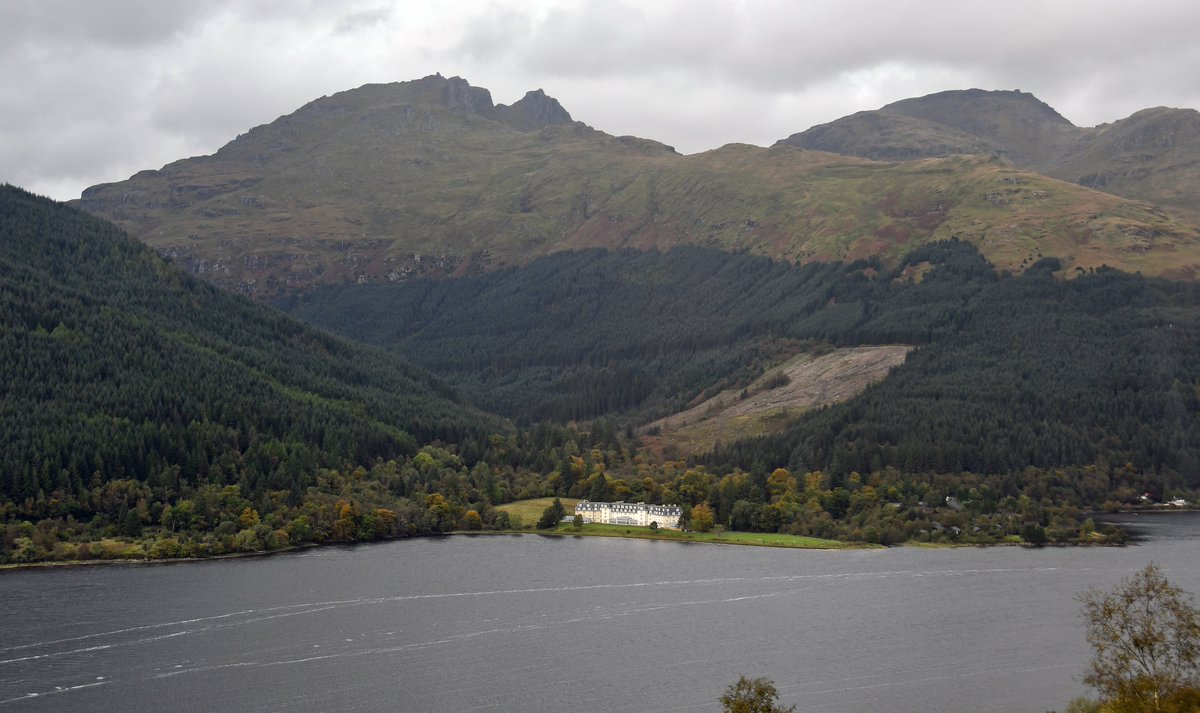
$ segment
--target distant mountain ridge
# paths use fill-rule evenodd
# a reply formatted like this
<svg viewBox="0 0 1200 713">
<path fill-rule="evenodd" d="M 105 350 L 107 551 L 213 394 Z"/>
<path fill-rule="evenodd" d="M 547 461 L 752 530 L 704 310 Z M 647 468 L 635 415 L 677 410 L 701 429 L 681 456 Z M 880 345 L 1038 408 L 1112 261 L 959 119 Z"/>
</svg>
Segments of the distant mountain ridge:
<svg viewBox="0 0 1200 713">
<path fill-rule="evenodd" d="M 1192 109 L 1155 108 L 1142 110 L 1125 119 L 1091 128 L 1077 127 L 1033 95 L 1019 91 L 990 91 L 972 89 L 943 92 L 896 102 L 877 110 L 860 112 L 792 135 L 776 143 L 884 161 L 899 161 L 962 154 L 990 154 L 1002 157 L 1016 166 L 1125 197 L 1158 203 L 1193 223 L 1200 223 L 1200 113 Z"/>
<path fill-rule="evenodd" d="M 525 263 L 554 251 L 595 247 L 657 249 L 693 244 L 802 262 L 847 260 L 878 255 L 891 265 L 915 245 L 955 237 L 972 242 L 1000 269 L 1020 271 L 1046 254 L 1061 257 L 1068 271 L 1103 266 L 1190 278 L 1200 267 L 1200 231 L 1154 207 L 1016 169 L 1010 156 L 1036 155 L 1072 128 L 1066 120 L 1032 97 L 969 93 L 982 108 L 956 113 L 957 128 L 922 117 L 948 114 L 941 104 L 962 105 L 959 94 L 898 103 L 893 109 L 825 128 L 821 151 L 803 150 L 784 142 L 769 149 L 736 144 L 688 157 L 649 139 L 610 136 L 573 119 L 559 103 L 538 89 L 511 105 L 494 104 L 489 92 L 460 79 L 436 75 L 409 82 L 369 85 L 323 98 L 236 138 L 211 156 L 185 159 L 121 182 L 89 187 L 75 205 L 114 222 L 204 278 L 250 295 L 269 297 L 328 283 L 400 281 L 423 275 L 465 275 Z M 1094 170 L 1091 182 L 1109 188 L 1125 178 Z M 828 150 L 887 158 L 888 163 L 841 155 Z M 1015 104 L 1021 111 L 993 111 L 987 103 Z"/>
</svg>

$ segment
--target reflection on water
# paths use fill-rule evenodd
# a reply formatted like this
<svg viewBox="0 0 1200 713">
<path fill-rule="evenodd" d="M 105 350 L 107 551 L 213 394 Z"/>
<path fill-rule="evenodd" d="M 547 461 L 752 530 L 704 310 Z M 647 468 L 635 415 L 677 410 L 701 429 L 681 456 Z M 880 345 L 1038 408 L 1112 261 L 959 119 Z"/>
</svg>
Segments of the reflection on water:
<svg viewBox="0 0 1200 713">
<path fill-rule="evenodd" d="M 1176 511 L 1162 510 L 1119 514 L 1106 514 L 1095 519 L 1099 522 L 1109 523 L 1125 529 L 1135 543 L 1149 542 L 1165 540 L 1200 540 L 1200 513 L 1183 513 Z"/>
<path fill-rule="evenodd" d="M 1085 691 L 1078 681 L 1088 654 L 1074 596 L 1090 587 L 1111 587 L 1153 558 L 1173 582 L 1200 592 L 1195 546 L 1200 539 L 1200 515 L 1155 513 L 1114 519 L 1142 535 L 1138 545 L 1124 548 L 926 549 L 821 552 L 591 538 L 461 537 L 326 549 L 266 558 L 155 566 L 107 566 L 0 574 L 0 711 L 103 711 L 469 711 L 717 711 L 716 696 L 741 674 L 772 677 L 784 701 L 806 711 L 891 712 L 942 710 L 1044 712 Z"/>
</svg>

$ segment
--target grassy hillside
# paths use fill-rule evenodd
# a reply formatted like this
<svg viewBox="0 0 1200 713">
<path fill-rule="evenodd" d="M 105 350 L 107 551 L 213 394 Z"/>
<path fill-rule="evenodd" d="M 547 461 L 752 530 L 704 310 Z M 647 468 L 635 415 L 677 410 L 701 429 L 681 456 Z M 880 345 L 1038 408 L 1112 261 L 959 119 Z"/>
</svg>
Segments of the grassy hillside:
<svg viewBox="0 0 1200 713">
<path fill-rule="evenodd" d="M 1018 167 L 1125 197 L 1158 204 L 1194 226 L 1200 223 L 1200 177 L 1195 168 L 1200 158 L 1200 113 L 1190 109 L 1153 108 L 1140 111 L 1125 119 L 1091 128 L 1076 127 L 1047 105 L 1028 94 L 1017 91 L 966 90 L 945 92 L 896 102 L 875 111 L 861 112 L 790 136 L 777 144 L 825 151 L 885 161 L 908 160 L 964 154 L 998 155 Z M 1193 279 L 1190 269 L 1174 273 L 1154 272 Z"/>
<path fill-rule="evenodd" d="M 1200 233 L 1149 206 L 1024 172 L 988 158 L 948 158 L 901 164 L 879 163 L 783 146 L 768 149 L 739 145 L 686 157 L 654 141 L 607 135 L 555 113 L 559 123 L 517 122 L 493 106 L 487 93 L 456 78 L 429 77 L 412 82 L 366 86 L 317 100 L 272 123 L 252 129 L 210 156 L 187 159 L 116 182 L 87 189 L 77 206 L 113 221 L 207 279 L 248 294 L 267 297 L 324 283 L 401 281 L 424 275 L 469 274 L 523 263 L 555 251 L 588 247 L 658 249 L 692 244 L 804 262 L 880 255 L 889 266 L 914 246 L 954 236 L 973 242 L 1000 268 L 1020 271 L 1040 254 L 1055 254 L 1074 267 L 1107 265 L 1151 274 L 1200 264 Z M 962 133 L 946 146 L 955 153 L 975 146 L 961 145 Z"/>
</svg>

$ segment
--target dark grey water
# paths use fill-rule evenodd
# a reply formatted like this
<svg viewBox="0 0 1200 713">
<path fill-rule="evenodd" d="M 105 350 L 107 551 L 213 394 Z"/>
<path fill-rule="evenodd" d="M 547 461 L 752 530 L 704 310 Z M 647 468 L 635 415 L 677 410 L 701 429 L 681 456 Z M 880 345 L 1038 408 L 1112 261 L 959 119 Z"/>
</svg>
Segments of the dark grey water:
<svg viewBox="0 0 1200 713">
<path fill-rule="evenodd" d="M 0 573 L 0 713 L 7 711 L 617 711 L 649 713 L 717 711 L 716 697 L 741 674 L 770 677 L 797 710 L 844 713 L 954 711 L 1043 713 L 1086 691 L 1078 681 L 1088 655 L 1074 595 L 1092 586 L 1111 587 L 1153 558 L 1173 582 L 1200 593 L 1200 515 L 1172 516 L 1132 516 L 1147 537 L 1135 547 L 1026 550 L 1020 548 L 819 552 L 585 538 L 459 537 L 321 550 L 263 558 L 149 566 L 112 566 Z"/>
</svg>

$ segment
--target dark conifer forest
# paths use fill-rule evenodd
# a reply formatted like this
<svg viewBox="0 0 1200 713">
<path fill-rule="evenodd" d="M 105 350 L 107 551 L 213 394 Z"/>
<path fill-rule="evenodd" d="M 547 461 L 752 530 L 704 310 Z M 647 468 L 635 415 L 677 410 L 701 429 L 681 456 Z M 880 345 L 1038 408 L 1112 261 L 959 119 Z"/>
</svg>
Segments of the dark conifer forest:
<svg viewBox="0 0 1200 713">
<path fill-rule="evenodd" d="M 516 419 L 571 420 L 603 416 L 637 423 L 675 411 L 707 392 L 742 384 L 788 347 L 903 343 L 920 347 L 887 380 L 847 403 L 811 412 L 782 434 L 726 445 L 703 459 L 723 469 L 749 468 L 756 462 L 797 471 L 820 470 L 840 475 L 880 471 L 1005 473 L 1031 466 L 1039 468 L 1129 463 L 1169 487 L 1194 489 L 1200 481 L 1200 400 L 1200 289 L 1195 284 L 1154 279 L 1104 269 L 1063 280 L 1059 261 L 1047 257 L 1018 276 L 997 273 L 970 244 L 952 241 L 920 247 L 892 271 L 875 262 L 792 266 L 750 256 L 686 247 L 665 253 L 589 252 L 555 254 L 524 268 L 472 278 L 393 285 L 333 287 L 285 305 L 304 318 L 350 337 L 389 347 L 438 373 L 478 403 Z M 932 266 L 919 282 L 904 278 L 921 265 Z"/>
<path fill-rule="evenodd" d="M 0 420 L 7 440 L 0 461 L 0 561 L 198 556 L 267 550 L 311 542 L 367 540 L 457 530 L 522 528 L 499 505 L 521 499 L 548 496 L 677 503 L 721 527 L 866 541 L 1089 542 L 1103 538 L 1085 511 L 1197 493 L 1200 478 L 1200 287 L 1104 269 L 1071 275 L 1049 256 L 1018 275 L 999 273 L 969 244 L 952 240 L 919 247 L 893 268 L 877 260 L 800 265 L 694 247 L 663 252 L 587 251 L 552 254 L 523 267 L 463 278 L 328 287 L 278 303 L 313 327 L 194 279 L 104 221 L 9 186 L 0 190 Z M 678 459 L 640 449 L 645 424 L 724 389 L 741 388 L 792 354 L 879 343 L 918 347 L 886 379 L 846 402 L 809 411 L 778 432 Z"/>
</svg>

